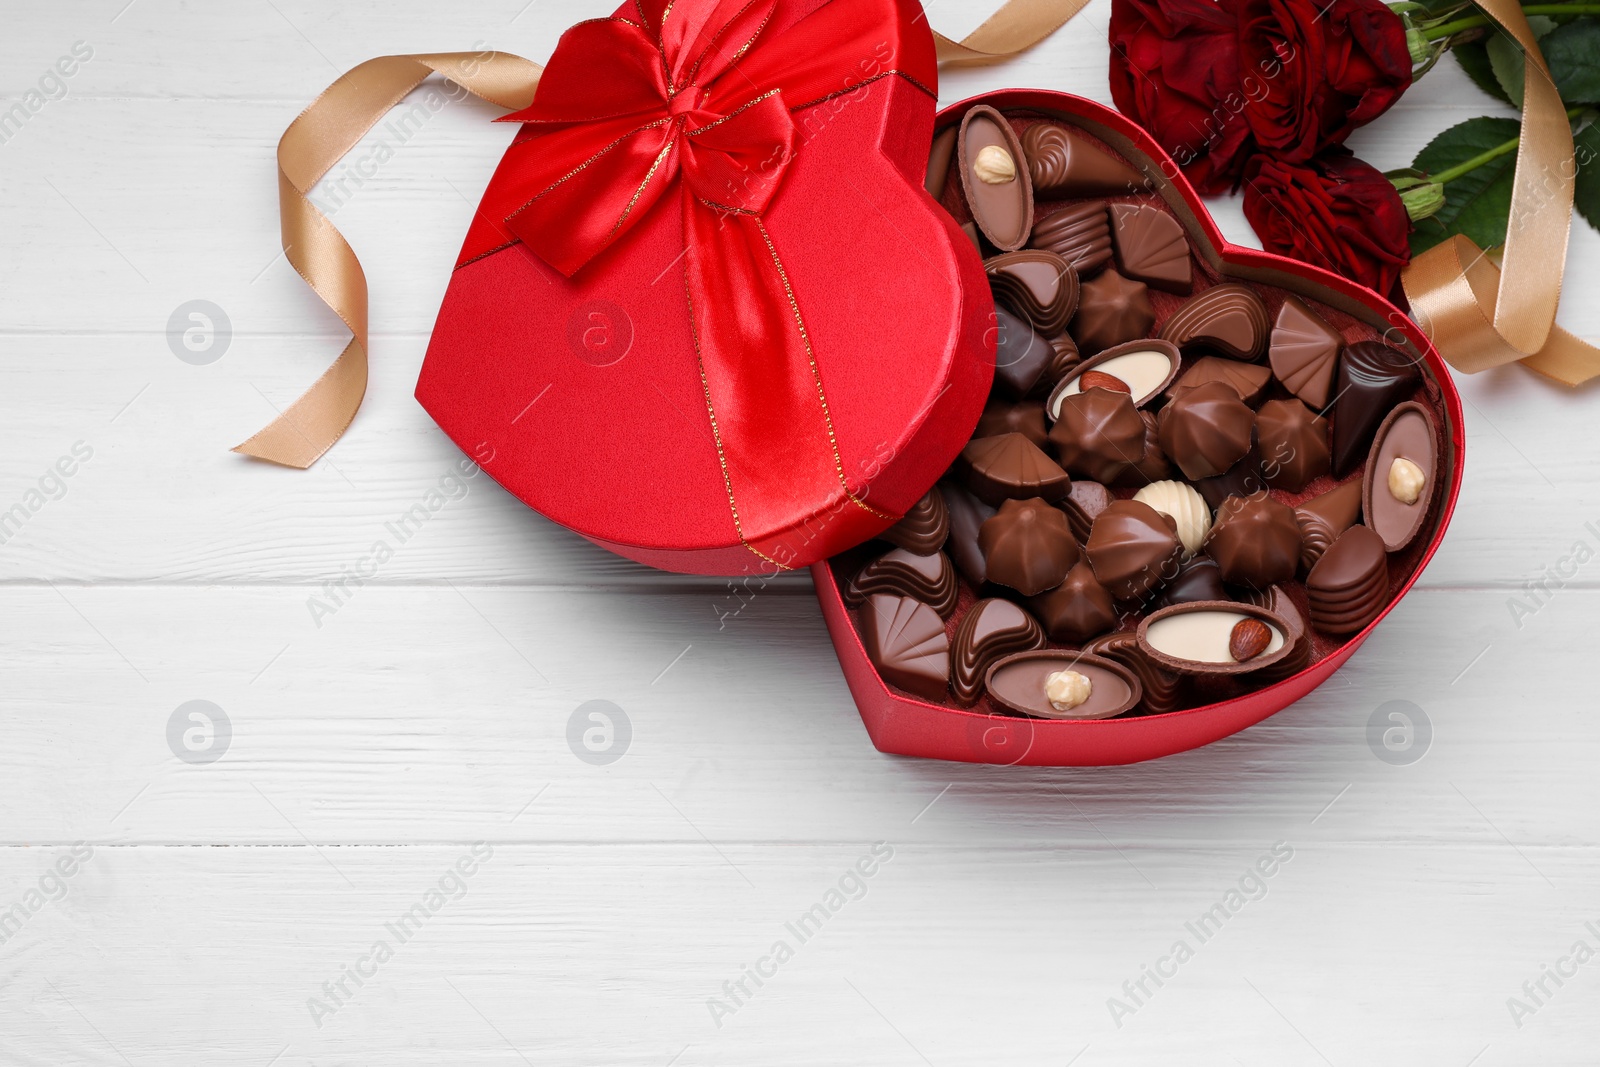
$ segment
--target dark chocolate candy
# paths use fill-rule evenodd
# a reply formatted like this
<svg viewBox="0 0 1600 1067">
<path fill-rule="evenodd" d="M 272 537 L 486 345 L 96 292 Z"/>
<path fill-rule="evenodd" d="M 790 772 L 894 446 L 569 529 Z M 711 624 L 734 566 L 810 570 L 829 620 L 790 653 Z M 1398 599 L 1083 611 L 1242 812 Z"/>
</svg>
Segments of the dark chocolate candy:
<svg viewBox="0 0 1600 1067">
<path fill-rule="evenodd" d="M 1387 552 L 1381 537 L 1367 526 L 1356 525 L 1343 533 L 1312 568 L 1306 579 L 1312 626 L 1332 635 L 1345 635 L 1360 631 L 1376 619 L 1388 602 L 1388 584 Z"/>
<path fill-rule="evenodd" d="M 1224 283 L 1206 289 L 1185 302 L 1161 328 L 1159 336 L 1174 343 L 1186 352 L 1195 349 L 1212 351 L 1236 360 L 1255 363 L 1266 353 L 1271 326 L 1267 307 L 1253 288 L 1237 283 Z"/>
<path fill-rule="evenodd" d="M 1113 502 L 1095 521 L 1085 550 L 1096 577 L 1118 600 L 1131 601 L 1143 598 L 1177 573 L 1183 550 L 1172 520 L 1140 502 L 1127 500 Z"/>
<path fill-rule="evenodd" d="M 996 311 L 996 365 L 994 387 L 996 393 L 1013 400 L 1024 399 L 1041 380 L 1056 356 L 1053 347 L 1023 319 L 997 306 Z"/>
<path fill-rule="evenodd" d="M 1061 256 L 1084 277 L 1091 275 L 1106 265 L 1112 258 L 1110 222 L 1105 203 L 1098 202 L 1071 204 L 1041 220 L 1036 220 L 1029 246 L 1050 251 Z"/>
<path fill-rule="evenodd" d="M 1266 366 L 1213 356 L 1204 356 L 1191 364 L 1168 390 L 1169 397 L 1174 398 L 1191 389 L 1203 384 L 1219 381 L 1233 387 L 1247 405 L 1253 407 L 1261 401 L 1272 379 L 1272 373 Z"/>
<path fill-rule="evenodd" d="M 882 595 L 869 598 L 860 611 L 862 641 L 869 657 L 884 680 L 901 689 L 935 703 L 941 703 L 946 699 L 950 669 L 949 642 L 944 622 L 933 608 L 914 599 Z"/>
<path fill-rule="evenodd" d="M 1185 679 L 1180 675 L 1162 668 L 1140 649 L 1135 631 L 1127 631 L 1096 639 L 1084 645 L 1084 652 L 1119 662 L 1139 678 L 1143 690 L 1142 705 L 1149 714 L 1164 714 L 1177 710 L 1182 700 Z"/>
<path fill-rule="evenodd" d="M 941 200 L 947 184 L 951 163 L 954 156 L 959 130 L 957 126 L 950 126 L 938 133 L 933 140 L 925 180 L 925 188 L 935 201 Z"/>
<path fill-rule="evenodd" d="M 1129 395 L 1105 389 L 1091 389 L 1086 392 L 1072 394 L 1062 399 L 1058 418 L 1048 434 L 1061 464 L 1071 474 L 1104 483 L 1116 481 L 1126 468 L 1138 464 L 1145 456 L 1147 427 Z"/>
<path fill-rule="evenodd" d="M 1070 329 L 1082 352 L 1091 355 L 1130 341 L 1147 337 L 1155 319 L 1147 287 L 1144 283 L 1132 280 L 1113 270 L 1107 270 L 1099 276 L 1081 284 L 1079 308 Z"/>
<path fill-rule="evenodd" d="M 1222 581 L 1221 572 L 1215 560 L 1199 554 L 1183 565 L 1174 579 L 1166 585 L 1157 603 L 1157 607 L 1168 607 L 1180 604 L 1231 599 Z"/>
<path fill-rule="evenodd" d="M 995 514 L 995 509 L 983 503 L 960 486 L 946 480 L 936 487 L 948 510 L 950 530 L 946 550 L 960 571 L 975 585 L 981 586 L 986 580 L 986 565 L 979 542 L 979 533 L 983 523 Z"/>
<path fill-rule="evenodd" d="M 1297 570 L 1302 546 L 1302 534 L 1293 510 L 1264 493 L 1253 496 L 1228 498 L 1218 510 L 1215 523 L 1206 543 L 1206 552 L 1218 563 L 1223 580 L 1229 584 L 1262 589 L 1293 578 Z"/>
<path fill-rule="evenodd" d="M 1289 626 L 1266 609 L 1248 604 L 1216 601 L 1184 604 L 1159 610 L 1142 621 L 1137 631 L 1140 647 L 1155 663 L 1171 671 L 1185 675 L 1224 677 L 1269 670 L 1283 661 L 1292 651 Z"/>
<path fill-rule="evenodd" d="M 936 490 L 930 490 L 899 522 L 880 535 L 881 539 L 914 553 L 926 555 L 939 551 L 944 545 L 949 535 L 949 514 L 943 498 Z"/>
<path fill-rule="evenodd" d="M 1273 372 L 1286 389 L 1319 411 L 1327 407 L 1343 341 L 1342 336 L 1298 298 L 1289 295 L 1279 312 L 1270 343 L 1270 364 Z"/>
<path fill-rule="evenodd" d="M 951 647 L 951 688 L 955 702 L 960 706 L 969 707 L 977 703 L 983 692 L 984 680 L 993 664 L 1015 653 L 1042 648 L 1046 639 L 1037 621 L 1014 603 L 1000 599 L 986 599 L 974 604 L 963 617 L 957 628 Z"/>
<path fill-rule="evenodd" d="M 1399 552 L 1416 539 L 1430 513 L 1438 476 L 1438 437 L 1433 415 L 1425 405 L 1409 402 L 1394 408 L 1376 435 L 1364 474 L 1363 505 L 1365 521 L 1383 540 L 1389 552 Z"/>
<path fill-rule="evenodd" d="M 932 607 L 941 617 L 947 619 L 954 613 L 959 595 L 959 588 L 955 569 L 949 558 L 939 551 L 928 555 L 919 555 L 897 547 L 885 555 L 868 563 L 855 577 L 846 594 L 847 603 L 858 604 L 879 594 L 913 598 Z"/>
<path fill-rule="evenodd" d="M 1025 596 L 1034 596 L 1060 585 L 1082 556 L 1063 512 L 1039 499 L 1005 501 L 995 515 L 984 523 L 979 533 L 979 543 L 985 557 L 987 581 L 1014 589 Z"/>
<path fill-rule="evenodd" d="M 1313 412 L 1300 399 L 1268 401 L 1258 412 L 1256 424 L 1256 442 L 1267 482 L 1271 487 L 1291 492 L 1299 492 L 1312 481 L 1330 472 L 1330 453 L 1327 421 Z"/>
<path fill-rule="evenodd" d="M 1193 280 L 1193 263 L 1187 236 L 1176 218 L 1160 208 L 1147 204 L 1113 204 L 1110 208 L 1117 268 L 1122 274 L 1143 282 L 1153 288 L 1182 295 L 1191 291 Z"/>
<path fill-rule="evenodd" d="M 959 165 L 967 204 L 979 229 L 1000 251 L 1014 251 L 1023 247 L 1029 236 L 1033 221 L 1033 187 L 1021 143 L 1009 123 L 999 112 L 985 105 L 976 105 L 968 111 L 962 122 L 958 141 Z"/>
<path fill-rule="evenodd" d="M 1073 481 L 1068 498 L 1060 505 L 1068 517 L 1069 523 L 1074 535 L 1081 543 L 1086 541 L 1092 528 L 1093 521 L 1109 506 L 1113 499 L 1107 487 L 1095 481 L 1084 479 Z"/>
<path fill-rule="evenodd" d="M 971 441 L 963 450 L 961 458 L 967 474 L 966 486 L 982 501 L 997 508 L 1003 500 L 1039 497 L 1052 501 L 1065 500 L 1070 488 L 1069 475 L 1021 433 L 1010 433 Z"/>
<path fill-rule="evenodd" d="M 1021 715 L 1052 720 L 1096 720 L 1112 718 L 1134 709 L 1143 695 L 1138 675 L 1113 659 L 1060 650 L 1017 653 L 998 662 L 991 668 L 987 681 L 990 698 L 995 703 Z M 1059 702 L 1052 697 L 1068 698 Z"/>
<path fill-rule="evenodd" d="M 1074 131 L 1050 124 L 1039 124 L 1028 129 L 1022 138 L 1035 193 L 1041 197 L 1069 198 L 1124 195 L 1149 186 L 1145 177 L 1133 168 L 1103 152 Z"/>
<path fill-rule="evenodd" d="M 1064 582 L 1055 589 L 1030 599 L 1028 605 L 1038 618 L 1052 641 L 1065 644 L 1079 644 L 1115 627 L 1118 618 L 1111 593 L 1097 581 L 1092 568 L 1081 560 L 1068 574 Z"/>
<path fill-rule="evenodd" d="M 1225 474 L 1250 451 L 1255 414 L 1241 399 L 1233 388 L 1220 382 L 1212 382 L 1186 391 L 1163 408 L 1159 416 L 1160 446 L 1167 455 L 1191 481 Z"/>
<path fill-rule="evenodd" d="M 1214 510 L 1230 497 L 1248 497 L 1268 492 L 1266 477 L 1258 450 L 1253 446 L 1244 458 L 1222 475 L 1196 481 L 1194 485 L 1208 505 Z"/>
<path fill-rule="evenodd" d="M 1046 445 L 1047 435 L 1043 401 L 1024 401 L 1012 403 L 1001 400 L 991 400 L 985 409 L 973 435 L 974 439 L 1001 435 L 1007 433 L 1019 433 L 1042 449 Z"/>
<path fill-rule="evenodd" d="M 1001 254 L 986 261 L 985 266 L 994 295 L 1044 337 L 1053 337 L 1063 332 L 1077 309 L 1080 293 L 1079 275 L 1062 257 L 1052 252 L 1036 249 L 1024 249 Z"/>
<path fill-rule="evenodd" d="M 1350 345 L 1343 354 L 1336 379 L 1332 454 L 1334 473 L 1342 478 L 1366 458 L 1376 431 L 1394 406 L 1406 399 L 1422 382 L 1421 372 L 1414 357 L 1381 342 L 1369 341 Z"/>
<path fill-rule="evenodd" d="M 1077 365 L 1072 372 L 1060 379 L 1050 394 L 1047 410 L 1052 419 L 1057 418 L 1060 403 L 1065 397 L 1083 391 L 1086 376 L 1093 374 L 1106 375 L 1123 383 L 1136 406 L 1142 407 L 1161 394 L 1175 380 L 1181 365 L 1181 354 L 1175 346 L 1161 340 L 1143 339 L 1115 346 Z"/>
<path fill-rule="evenodd" d="M 1346 483 L 1301 504 L 1296 510 L 1296 518 L 1304 536 L 1301 557 L 1301 569 L 1309 571 L 1338 537 L 1355 524 L 1360 516 L 1362 503 L 1362 482 L 1357 480 Z"/>
</svg>

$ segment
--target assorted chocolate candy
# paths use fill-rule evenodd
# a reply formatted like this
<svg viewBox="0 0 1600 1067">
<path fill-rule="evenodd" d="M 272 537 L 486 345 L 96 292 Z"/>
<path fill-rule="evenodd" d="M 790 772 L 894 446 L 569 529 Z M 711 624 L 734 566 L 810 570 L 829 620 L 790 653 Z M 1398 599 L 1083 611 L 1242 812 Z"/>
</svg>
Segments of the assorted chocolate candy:
<svg viewBox="0 0 1600 1067">
<path fill-rule="evenodd" d="M 951 210 L 982 253 L 996 304 L 997 367 L 992 394 L 971 440 L 946 478 L 881 539 L 834 562 L 869 655 L 888 685 L 936 704 L 1045 719 L 1096 719 L 1171 712 L 1235 697 L 1297 673 L 1376 620 L 1418 563 L 1440 495 L 1444 457 L 1437 392 L 1414 356 L 1382 342 L 1370 326 L 1281 290 L 1222 279 L 1194 250 L 1186 230 L 1139 173 L 1076 128 L 978 106 L 936 139 L 927 188 Z"/>
</svg>

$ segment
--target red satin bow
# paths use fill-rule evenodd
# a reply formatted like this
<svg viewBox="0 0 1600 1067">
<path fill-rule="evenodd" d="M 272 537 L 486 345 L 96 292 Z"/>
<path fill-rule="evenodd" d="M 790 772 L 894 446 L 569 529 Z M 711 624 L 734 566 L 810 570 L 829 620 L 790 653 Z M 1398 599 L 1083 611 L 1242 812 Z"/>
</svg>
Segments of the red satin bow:
<svg viewBox="0 0 1600 1067">
<path fill-rule="evenodd" d="M 635 0 L 629 15 L 580 23 L 565 33 L 544 72 L 533 105 L 502 120 L 525 124 L 491 183 L 462 255 L 463 266 L 519 241 L 568 278 L 628 233 L 674 189 L 682 205 L 689 312 L 701 361 L 709 417 L 727 483 L 732 521 L 742 541 L 768 563 L 783 566 L 804 547 L 813 558 L 832 554 L 878 533 L 894 518 L 867 505 L 849 483 L 838 452 L 821 380 L 800 313 L 805 294 L 792 293 L 780 256 L 760 218 L 780 192 L 791 161 L 804 147 L 792 113 L 885 76 L 899 75 L 926 89 L 937 77 L 932 35 L 913 0 Z"/>
</svg>

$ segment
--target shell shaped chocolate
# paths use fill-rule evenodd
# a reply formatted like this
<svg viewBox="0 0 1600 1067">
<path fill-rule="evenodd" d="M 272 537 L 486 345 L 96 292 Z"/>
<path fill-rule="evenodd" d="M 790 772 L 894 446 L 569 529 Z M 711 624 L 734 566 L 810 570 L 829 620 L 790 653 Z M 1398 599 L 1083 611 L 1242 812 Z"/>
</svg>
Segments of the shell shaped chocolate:
<svg viewBox="0 0 1600 1067">
<path fill-rule="evenodd" d="M 1034 650 L 1045 646 L 1045 636 L 1038 622 L 1024 610 L 1009 601 L 1001 599 L 987 599 L 978 602 L 965 614 L 957 628 L 951 647 L 950 687 L 957 705 L 969 707 L 977 703 L 983 693 L 985 677 L 995 663 L 1015 653 Z"/>
<path fill-rule="evenodd" d="M 1249 497 L 1231 497 L 1219 508 L 1215 524 L 1206 542 L 1205 550 L 1219 565 L 1224 581 L 1233 585 L 1264 589 L 1295 577 L 1301 555 L 1303 535 L 1293 510 L 1264 493 Z"/>
<path fill-rule="evenodd" d="M 947 619 L 954 614 L 959 595 L 959 586 L 955 569 L 949 558 L 939 551 L 924 556 L 898 548 L 868 563 L 857 575 L 847 591 L 847 602 L 860 603 L 875 595 L 889 595 L 913 598 L 932 607 L 942 618 Z"/>
<path fill-rule="evenodd" d="M 1064 513 L 1041 500 L 1007 500 L 995 515 L 984 523 L 979 534 L 979 544 L 985 558 L 987 580 L 1016 590 L 1024 596 L 1034 596 L 1060 585 L 1082 556 Z"/>
<path fill-rule="evenodd" d="M 944 545 L 950 533 L 948 508 L 941 494 L 935 489 L 924 495 L 900 521 L 880 535 L 881 539 L 912 553 L 926 555 L 939 551 Z"/>
<path fill-rule="evenodd" d="M 1187 391 L 1164 407 L 1159 415 L 1160 444 L 1166 454 L 1191 481 L 1227 474 L 1250 451 L 1255 414 L 1231 387 L 1219 382 L 1212 382 Z"/>
<path fill-rule="evenodd" d="M 1328 406 L 1335 373 L 1343 346 L 1343 337 L 1302 301 L 1290 294 L 1281 307 L 1270 341 L 1270 363 L 1273 373 L 1288 390 L 1313 408 L 1320 410 Z"/>
<path fill-rule="evenodd" d="M 993 257 L 984 263 L 993 293 L 1045 338 L 1061 334 L 1078 308 L 1080 289 L 1078 274 L 1064 258 L 1053 252 L 1036 249 L 1025 249 Z"/>
<path fill-rule="evenodd" d="M 1085 551 L 1097 579 L 1118 600 L 1131 601 L 1143 598 L 1177 573 L 1183 550 L 1171 520 L 1143 503 L 1127 500 L 1115 502 L 1095 520 Z"/>
<path fill-rule="evenodd" d="M 1317 629 L 1336 636 L 1352 634 L 1366 628 L 1381 614 L 1388 601 L 1388 555 L 1381 537 L 1367 526 L 1353 526 L 1338 538 L 1306 576 L 1311 624 Z"/>
<path fill-rule="evenodd" d="M 1051 251 L 1059 255 L 1085 277 L 1103 268 L 1112 259 L 1112 241 L 1109 215 L 1105 203 L 1090 202 L 1069 205 L 1041 220 L 1036 220 L 1030 240 L 1030 247 Z"/>
<path fill-rule="evenodd" d="M 1129 395 L 1105 389 L 1091 389 L 1064 398 L 1061 403 L 1060 414 L 1048 435 L 1062 467 L 1072 474 L 1107 484 L 1115 481 L 1128 466 L 1138 464 L 1145 456 L 1147 425 Z"/>
<path fill-rule="evenodd" d="M 962 459 L 967 471 L 967 485 L 974 495 L 991 506 L 998 507 L 1003 500 L 1039 497 L 1051 501 L 1063 500 L 1070 490 L 1070 480 L 1067 473 L 1021 433 L 1008 433 L 1002 435 L 974 440 L 963 449 Z"/>
<path fill-rule="evenodd" d="M 1204 348 L 1233 359 L 1254 363 L 1266 353 L 1272 327 L 1266 306 L 1254 289 L 1238 283 L 1223 283 L 1202 291 L 1183 304 L 1162 326 L 1159 336 L 1183 349 Z"/>
<path fill-rule="evenodd" d="M 1132 499 L 1148 505 L 1160 513 L 1170 516 L 1176 524 L 1179 537 L 1184 545 L 1186 559 L 1199 551 L 1212 527 L 1213 519 L 1211 510 L 1197 490 L 1186 483 L 1166 480 L 1153 482 L 1137 491 Z"/>
<path fill-rule="evenodd" d="M 1123 195 L 1144 187 L 1148 184 L 1143 176 L 1129 165 L 1107 154 L 1073 131 L 1047 122 L 1030 127 L 1024 134 L 1022 140 L 1035 193 L 1040 196 L 1083 197 Z"/>
<path fill-rule="evenodd" d="M 1189 293 L 1193 283 L 1193 262 L 1188 240 L 1181 223 L 1172 215 L 1158 207 L 1146 204 L 1115 204 L 1110 207 L 1117 267 L 1122 274 L 1146 283 L 1150 287 L 1181 295 Z"/>
<path fill-rule="evenodd" d="M 1300 399 L 1268 401 L 1259 411 L 1256 422 L 1256 440 L 1262 462 L 1262 468 L 1269 486 L 1291 492 L 1298 492 L 1315 479 L 1329 473 L 1332 466 L 1327 421 L 1314 413 Z"/>
<path fill-rule="evenodd" d="M 869 657 L 884 680 L 897 687 L 932 702 L 943 702 L 947 694 L 950 665 L 949 644 L 944 621 L 932 608 L 914 599 L 882 595 L 871 597 L 861 609 L 861 637 Z"/>
</svg>

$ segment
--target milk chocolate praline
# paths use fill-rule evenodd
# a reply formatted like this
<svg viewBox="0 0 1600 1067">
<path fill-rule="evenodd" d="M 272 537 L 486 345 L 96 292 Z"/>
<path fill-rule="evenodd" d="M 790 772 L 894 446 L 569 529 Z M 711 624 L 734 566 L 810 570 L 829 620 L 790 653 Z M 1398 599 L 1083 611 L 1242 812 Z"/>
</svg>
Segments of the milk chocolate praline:
<svg viewBox="0 0 1600 1067">
<path fill-rule="evenodd" d="M 987 687 L 992 702 L 1011 711 L 1032 717 L 1057 720 L 1095 720 L 1112 718 L 1132 710 L 1142 699 L 1142 685 L 1137 674 L 1115 660 L 1063 650 L 1043 650 L 1015 654 L 1002 659 L 989 669 Z M 1082 704 L 1064 711 L 1054 706 L 1048 697 L 1047 686 L 1050 676 L 1066 670 L 1078 673 L 1090 682 L 1089 696 Z"/>
<path fill-rule="evenodd" d="M 1159 441 L 1164 452 L 1191 481 L 1224 474 L 1250 451 L 1255 415 L 1233 388 L 1220 382 L 1212 382 L 1186 391 L 1163 408 L 1159 417 Z"/>
<path fill-rule="evenodd" d="M 1335 475 L 1342 477 L 1350 472 L 1366 457 L 1376 431 L 1395 405 L 1406 399 L 1421 384 L 1421 372 L 1415 358 L 1382 342 L 1368 341 L 1351 345 L 1345 350 L 1337 372 L 1334 407 L 1332 460 Z"/>
<path fill-rule="evenodd" d="M 944 546 L 949 534 L 949 515 L 944 499 L 937 490 L 931 490 L 896 524 L 880 535 L 881 539 L 913 553 L 924 555 L 936 552 Z"/>
<path fill-rule="evenodd" d="M 1078 311 L 1069 329 L 1084 354 L 1096 354 L 1108 348 L 1148 336 L 1155 317 L 1147 286 L 1140 282 L 1131 280 L 1114 270 L 1107 270 L 1098 277 L 1081 285 Z"/>
<path fill-rule="evenodd" d="M 1359 632 L 1377 618 L 1388 602 L 1387 552 L 1380 536 L 1367 527 L 1358 525 L 1352 527 L 1339 537 L 1311 570 L 1306 579 L 1311 622 L 1316 629 L 1339 636 Z"/>
<path fill-rule="evenodd" d="M 1052 642 L 1078 644 L 1104 633 L 1113 628 L 1118 621 L 1115 605 L 1109 591 L 1099 583 L 1091 567 L 1084 561 L 1074 566 L 1063 583 L 1049 592 L 1030 599 L 1028 605 L 1040 621 Z"/>
<path fill-rule="evenodd" d="M 1139 678 L 1143 691 L 1142 706 L 1148 714 L 1165 714 L 1177 710 L 1182 702 L 1187 687 L 1185 677 L 1157 665 L 1139 646 L 1136 632 L 1125 631 L 1094 639 L 1083 646 L 1084 652 L 1116 661 L 1126 667 Z"/>
<path fill-rule="evenodd" d="M 1007 600 L 987 599 L 978 602 L 967 611 L 957 628 L 951 647 L 950 687 L 956 704 L 966 707 L 976 704 L 982 694 L 984 678 L 993 664 L 1009 655 L 1043 647 L 1045 636 L 1037 621 L 1021 608 Z"/>
<path fill-rule="evenodd" d="M 1071 483 L 1066 472 L 1020 433 L 1009 433 L 993 437 L 980 438 L 969 443 L 961 454 L 961 461 L 966 471 L 966 484 L 971 492 L 986 503 L 998 507 L 1003 500 L 1039 497 L 1052 501 L 1066 498 Z"/>
<path fill-rule="evenodd" d="M 1364 475 L 1363 490 L 1363 509 L 1367 525 L 1380 535 L 1390 553 L 1400 551 L 1417 539 L 1431 511 L 1438 479 L 1438 454 L 1437 433 L 1432 413 L 1423 405 L 1406 402 L 1392 411 L 1376 435 Z M 1417 490 L 1412 503 L 1397 495 L 1391 480 L 1396 464 L 1407 464 L 1405 474 L 1420 481 L 1420 485 L 1406 485 L 1402 474 L 1401 487 Z"/>
<path fill-rule="evenodd" d="M 1145 456 L 1147 426 L 1128 394 L 1095 388 L 1064 397 L 1061 402 L 1060 415 L 1048 435 L 1062 467 L 1070 473 L 1103 483 L 1115 482 L 1129 466 L 1137 465 Z"/>
<path fill-rule="evenodd" d="M 867 654 L 884 680 L 908 692 L 933 702 L 942 702 L 946 696 L 950 669 L 949 644 L 944 622 L 932 608 L 914 599 L 887 595 L 872 596 L 861 609 L 861 635 Z"/>
<path fill-rule="evenodd" d="M 1027 321 L 997 306 L 995 313 L 996 361 L 993 392 L 1012 400 L 1019 400 L 1027 396 L 1038 386 L 1055 359 L 1055 349 Z"/>
<path fill-rule="evenodd" d="M 1118 600 L 1131 601 L 1141 599 L 1176 574 L 1183 552 L 1173 521 L 1143 503 L 1128 500 L 1114 502 L 1096 519 L 1085 551 L 1098 581 Z"/>
<path fill-rule="evenodd" d="M 1218 563 L 1224 582 L 1261 589 L 1293 578 L 1298 568 L 1302 545 L 1302 532 L 1292 509 L 1263 493 L 1247 498 L 1233 497 L 1223 502 L 1206 543 L 1206 552 Z"/>
<path fill-rule="evenodd" d="M 1298 492 L 1315 479 L 1329 473 L 1331 466 L 1327 421 L 1313 413 L 1300 399 L 1268 401 L 1258 412 L 1256 424 L 1256 440 L 1268 484 L 1272 487 L 1290 492 Z"/>
<path fill-rule="evenodd" d="M 945 546 L 947 552 L 963 575 L 975 585 L 982 585 L 986 580 L 986 565 L 979 540 L 982 525 L 996 513 L 996 509 L 982 502 L 961 487 L 949 481 L 943 481 L 936 489 L 944 501 L 949 515 L 949 534 Z"/>
<path fill-rule="evenodd" d="M 1007 500 L 980 530 L 979 543 L 985 555 L 987 580 L 1014 589 L 1025 596 L 1038 595 L 1061 584 L 1080 557 L 1080 549 L 1070 530 L 1065 514 L 1042 500 Z"/>
<path fill-rule="evenodd" d="M 959 594 L 959 587 L 955 569 L 948 557 L 939 552 L 921 555 L 897 547 L 884 556 L 870 562 L 859 572 L 847 591 L 846 601 L 856 605 L 875 595 L 883 594 L 913 598 L 932 607 L 943 618 L 949 618 L 955 611 Z"/>
<path fill-rule="evenodd" d="M 1254 605 L 1231 602 L 1196 602 L 1162 609 L 1149 615 L 1140 623 L 1137 633 L 1140 648 L 1159 666 L 1185 675 L 1227 677 L 1271 669 L 1293 652 L 1288 625 L 1269 610 Z M 1256 654 L 1242 661 L 1233 658 L 1228 646 L 1240 622 L 1257 621 L 1267 627 L 1269 644 Z M 1194 630 L 1191 643 L 1182 648 L 1165 644 L 1163 632 L 1173 620 L 1181 619 Z M 1216 654 L 1203 657 L 1190 655 L 1189 648 L 1209 650 Z M 1214 624 L 1214 629 L 1208 633 L 1206 624 Z"/>
<path fill-rule="evenodd" d="M 1002 435 L 1008 433 L 1020 433 L 1036 446 L 1042 449 L 1046 446 L 1047 432 L 1044 403 L 1040 401 L 1021 401 L 1015 403 L 992 399 L 985 408 L 976 429 L 972 435 L 973 439 Z"/>
</svg>

